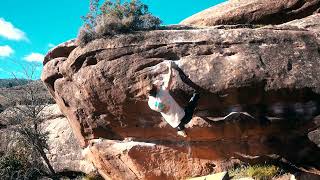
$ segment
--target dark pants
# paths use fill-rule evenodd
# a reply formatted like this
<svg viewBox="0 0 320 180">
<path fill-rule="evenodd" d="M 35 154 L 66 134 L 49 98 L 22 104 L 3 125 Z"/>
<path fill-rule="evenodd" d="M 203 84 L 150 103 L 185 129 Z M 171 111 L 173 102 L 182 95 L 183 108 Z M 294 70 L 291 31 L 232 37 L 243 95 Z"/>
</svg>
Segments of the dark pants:
<svg viewBox="0 0 320 180">
<path fill-rule="evenodd" d="M 197 105 L 197 103 L 199 99 L 200 98 L 199 93 L 194 93 L 192 97 L 189 101 L 187 105 L 184 110 L 185 111 L 185 115 L 181 120 L 180 124 L 177 126 L 177 130 L 180 131 L 185 129 L 185 125 L 189 123 L 191 120 L 194 113 L 194 111 Z"/>
</svg>

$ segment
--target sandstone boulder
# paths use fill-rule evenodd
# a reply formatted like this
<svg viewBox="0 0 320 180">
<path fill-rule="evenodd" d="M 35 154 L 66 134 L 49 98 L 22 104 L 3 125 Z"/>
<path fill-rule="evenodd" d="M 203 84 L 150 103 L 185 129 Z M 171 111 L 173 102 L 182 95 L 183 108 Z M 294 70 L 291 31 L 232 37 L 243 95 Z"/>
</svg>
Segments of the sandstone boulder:
<svg viewBox="0 0 320 180">
<path fill-rule="evenodd" d="M 295 27 L 304 30 L 302 29 L 306 29 L 314 33 L 319 41 L 320 37 L 320 25 L 319 21 L 320 17 L 320 13 L 318 13 L 307 17 L 300 20 L 296 20 L 285 23 L 281 25 L 278 25 L 278 27 L 282 27 L 285 28 L 289 26 L 291 27 Z"/>
<path fill-rule="evenodd" d="M 233 164 L 242 161 L 253 162 L 271 160 L 280 160 L 303 170 L 318 173 L 320 168 L 320 151 L 317 145 L 318 141 L 310 140 L 317 136 L 319 124 L 314 117 L 320 113 L 320 70 L 320 41 L 316 27 L 310 29 L 291 24 L 280 26 L 269 26 L 262 28 L 241 27 L 243 28 L 227 27 L 180 30 L 161 30 L 121 35 L 108 39 L 98 39 L 81 48 L 77 47 L 68 56 L 50 59 L 45 65 L 42 75 L 43 80 L 62 111 L 66 115 L 78 141 L 85 150 L 86 157 L 91 160 L 105 178 L 120 179 L 177 179 L 205 175 L 224 170 Z M 201 91 L 201 97 L 195 117 L 187 127 L 188 139 L 177 137 L 175 130 L 163 121 L 160 114 L 152 111 L 148 107 L 146 97 L 137 97 L 142 84 L 148 78 L 161 79 L 163 74 L 167 73 L 166 64 L 170 60 L 177 64 L 174 71 L 172 94 L 181 106 L 185 105 L 193 90 Z M 251 119 L 239 117 L 231 120 L 225 120 L 221 118 L 234 111 L 247 111 L 256 118 Z M 287 116 L 286 111 L 293 112 L 294 116 Z M 267 116 L 268 120 L 261 118 Z"/>
<path fill-rule="evenodd" d="M 67 41 L 56 46 L 51 49 L 46 55 L 43 62 L 44 66 L 50 59 L 52 59 L 60 57 L 68 57 L 68 56 L 72 50 L 73 50 L 77 47 L 76 40 L 74 39 L 70 39 L 72 40 Z"/>
<path fill-rule="evenodd" d="M 320 4 L 320 0 L 230 0 L 226 2 L 212 7 L 208 9 L 202 11 L 183 20 L 180 24 L 186 25 L 205 26 L 211 26 L 223 24 L 256 24 L 260 25 L 271 24 L 279 24 L 293 20 L 303 18 L 308 16 L 315 12 L 319 12 Z"/>
</svg>

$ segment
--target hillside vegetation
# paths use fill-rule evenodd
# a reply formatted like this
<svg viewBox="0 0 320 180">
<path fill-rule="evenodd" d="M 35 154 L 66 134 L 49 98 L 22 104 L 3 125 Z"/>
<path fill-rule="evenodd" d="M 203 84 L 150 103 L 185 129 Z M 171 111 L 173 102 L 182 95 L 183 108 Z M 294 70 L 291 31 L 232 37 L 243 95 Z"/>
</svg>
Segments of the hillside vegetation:
<svg viewBox="0 0 320 180">
<path fill-rule="evenodd" d="M 21 85 L 24 85 L 30 82 L 30 80 L 24 79 L 0 79 L 0 88 L 9 88 Z"/>
<path fill-rule="evenodd" d="M 13 105 L 20 104 L 20 105 L 25 104 L 29 104 L 29 102 L 25 102 L 25 101 L 21 96 L 21 94 L 24 94 L 27 87 L 32 86 L 37 89 L 37 91 L 38 95 L 36 96 L 39 101 L 54 103 L 53 99 L 52 99 L 43 83 L 39 80 L 31 81 L 32 80 L 21 79 L 15 80 L 17 79 L 1 79 L 0 82 L 0 112 L 1 112 L 8 107 Z"/>
</svg>

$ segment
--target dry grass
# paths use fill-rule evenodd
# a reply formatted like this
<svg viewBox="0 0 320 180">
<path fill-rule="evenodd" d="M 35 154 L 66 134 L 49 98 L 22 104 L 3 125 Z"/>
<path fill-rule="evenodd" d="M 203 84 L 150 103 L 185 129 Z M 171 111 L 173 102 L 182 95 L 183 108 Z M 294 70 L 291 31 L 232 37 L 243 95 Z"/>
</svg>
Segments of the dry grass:
<svg viewBox="0 0 320 180">
<path fill-rule="evenodd" d="M 279 167 L 272 165 L 268 165 L 264 164 L 266 165 L 260 165 L 246 166 L 233 169 L 230 171 L 229 172 L 230 176 L 234 178 L 249 177 L 251 177 L 258 180 L 268 180 L 272 179 L 281 174 L 281 170 Z"/>
<path fill-rule="evenodd" d="M 88 174 L 84 177 L 81 179 L 86 180 L 103 180 L 103 179 L 99 174 L 91 173 L 93 174 Z"/>
</svg>

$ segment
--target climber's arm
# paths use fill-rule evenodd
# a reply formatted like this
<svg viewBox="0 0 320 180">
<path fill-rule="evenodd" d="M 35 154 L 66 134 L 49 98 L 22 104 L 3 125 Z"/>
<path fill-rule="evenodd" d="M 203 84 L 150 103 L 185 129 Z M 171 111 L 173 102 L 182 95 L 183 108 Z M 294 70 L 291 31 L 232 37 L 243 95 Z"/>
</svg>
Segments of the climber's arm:
<svg viewBox="0 0 320 180">
<path fill-rule="evenodd" d="M 169 72 L 168 73 L 164 78 L 164 85 L 163 85 L 165 89 L 169 90 L 171 86 L 172 82 L 172 62 L 169 62 L 168 65 Z"/>
</svg>

